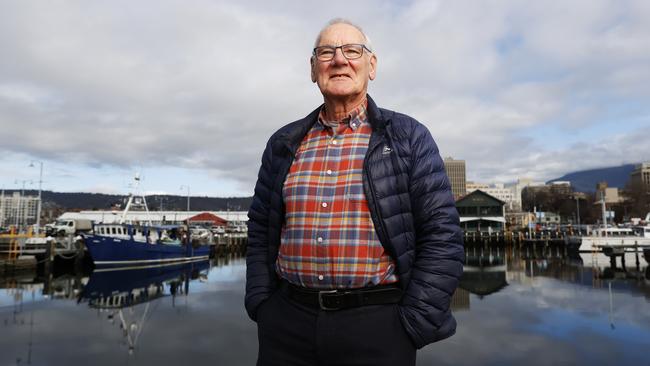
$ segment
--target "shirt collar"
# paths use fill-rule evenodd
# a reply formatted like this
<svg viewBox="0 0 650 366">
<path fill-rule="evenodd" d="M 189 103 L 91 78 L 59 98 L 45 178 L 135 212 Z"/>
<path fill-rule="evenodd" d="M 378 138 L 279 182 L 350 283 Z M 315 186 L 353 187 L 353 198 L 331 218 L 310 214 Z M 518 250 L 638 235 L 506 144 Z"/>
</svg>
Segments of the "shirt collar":
<svg viewBox="0 0 650 366">
<path fill-rule="evenodd" d="M 327 121 L 325 118 L 325 105 L 321 109 L 318 118 L 318 122 L 325 128 L 331 128 L 335 130 L 342 124 L 347 124 L 352 130 L 356 130 L 358 128 L 363 124 L 368 122 L 367 107 L 367 99 L 364 99 L 359 105 L 349 112 L 350 113 L 346 117 L 339 121 Z"/>
</svg>

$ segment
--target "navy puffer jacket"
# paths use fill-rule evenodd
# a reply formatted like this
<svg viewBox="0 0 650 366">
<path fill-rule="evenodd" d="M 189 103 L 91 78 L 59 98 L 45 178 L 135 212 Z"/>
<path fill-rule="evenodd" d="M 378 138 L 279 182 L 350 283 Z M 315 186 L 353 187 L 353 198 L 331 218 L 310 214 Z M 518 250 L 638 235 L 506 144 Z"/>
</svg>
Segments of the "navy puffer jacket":
<svg viewBox="0 0 650 366">
<path fill-rule="evenodd" d="M 436 145 L 427 128 L 412 118 L 402 114 L 379 108 L 368 96 L 368 117 L 373 130 L 364 164 L 363 185 L 375 228 L 382 245 L 395 262 L 400 286 L 406 291 L 400 306 L 402 322 L 417 348 L 453 335 L 457 324 L 450 311 L 450 299 L 456 288 L 463 269 L 464 251 L 458 215 L 444 166 Z M 278 253 L 285 211 L 282 195 L 283 184 L 296 152 L 303 138 L 317 120 L 320 106 L 306 117 L 283 127 L 270 138 L 265 149 L 252 203 L 249 211 L 246 286 L 245 306 L 250 317 L 255 320 L 258 306 L 278 288 L 279 280 L 274 268 Z"/>
</svg>

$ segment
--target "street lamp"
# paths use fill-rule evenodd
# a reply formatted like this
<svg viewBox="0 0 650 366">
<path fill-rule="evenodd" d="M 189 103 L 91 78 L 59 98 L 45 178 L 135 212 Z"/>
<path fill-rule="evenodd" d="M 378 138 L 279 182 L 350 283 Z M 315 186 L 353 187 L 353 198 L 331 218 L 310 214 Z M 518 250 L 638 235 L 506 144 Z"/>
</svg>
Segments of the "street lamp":
<svg viewBox="0 0 650 366">
<path fill-rule="evenodd" d="M 37 234 L 39 234 L 40 230 L 40 221 L 42 206 L 42 187 L 43 165 L 43 161 L 33 160 L 30 163 L 29 167 L 35 167 L 34 163 L 36 162 L 39 163 L 40 167 L 39 176 L 39 184 L 37 214 L 35 228 L 36 235 Z"/>
<path fill-rule="evenodd" d="M 190 186 L 188 185 L 181 185 L 179 189 L 181 190 L 186 189 L 187 189 L 187 210 L 189 213 L 190 209 Z"/>
</svg>

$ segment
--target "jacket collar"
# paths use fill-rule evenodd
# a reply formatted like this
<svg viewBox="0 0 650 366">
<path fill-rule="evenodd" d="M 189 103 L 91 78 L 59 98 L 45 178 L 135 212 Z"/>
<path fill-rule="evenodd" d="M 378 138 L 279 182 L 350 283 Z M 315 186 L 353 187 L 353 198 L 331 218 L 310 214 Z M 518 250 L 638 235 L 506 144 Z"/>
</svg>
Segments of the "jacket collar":
<svg viewBox="0 0 650 366">
<path fill-rule="evenodd" d="M 294 153 L 304 137 L 316 122 L 317 122 L 320 111 L 323 106 L 322 104 L 303 119 L 297 121 L 295 128 L 288 129 L 286 132 L 279 136 L 279 140 L 282 140 L 286 147 L 293 153 Z M 387 122 L 384 118 L 381 111 L 371 97 L 367 94 L 367 105 L 368 121 L 374 132 L 381 134 L 384 133 Z"/>
<path fill-rule="evenodd" d="M 367 108 L 369 122 L 372 127 L 373 131 L 381 133 L 384 131 L 388 122 L 382 112 L 377 106 L 373 99 L 368 95 L 367 96 L 368 103 Z"/>
</svg>

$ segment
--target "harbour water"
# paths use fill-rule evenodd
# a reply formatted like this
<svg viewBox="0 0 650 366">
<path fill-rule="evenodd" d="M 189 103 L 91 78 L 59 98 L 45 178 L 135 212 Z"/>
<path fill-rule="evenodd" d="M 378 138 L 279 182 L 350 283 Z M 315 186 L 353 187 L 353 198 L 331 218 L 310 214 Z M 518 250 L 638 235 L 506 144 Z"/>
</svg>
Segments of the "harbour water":
<svg viewBox="0 0 650 366">
<path fill-rule="evenodd" d="M 46 276 L 30 273 L 0 279 L 0 365 L 254 365 L 257 351 L 256 326 L 246 316 L 243 306 L 245 263 L 243 257 L 231 255 L 199 264 L 116 272 L 76 273 L 70 270 Z M 567 256 L 561 248 L 531 249 L 497 246 L 467 247 L 467 264 L 461 285 L 453 300 L 454 313 L 458 322 L 457 334 L 449 339 L 426 347 L 418 353 L 418 365 L 640 365 L 650 363 L 647 351 L 650 346 L 650 269 L 642 255 L 627 254 L 624 269 L 619 261 L 613 268 L 608 258 L 602 255 Z"/>
</svg>

